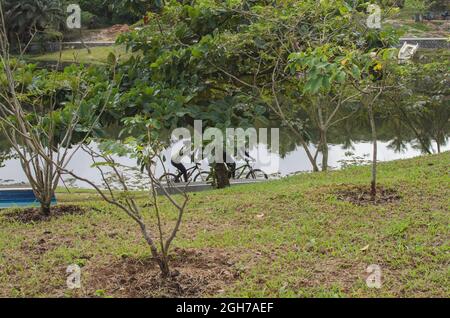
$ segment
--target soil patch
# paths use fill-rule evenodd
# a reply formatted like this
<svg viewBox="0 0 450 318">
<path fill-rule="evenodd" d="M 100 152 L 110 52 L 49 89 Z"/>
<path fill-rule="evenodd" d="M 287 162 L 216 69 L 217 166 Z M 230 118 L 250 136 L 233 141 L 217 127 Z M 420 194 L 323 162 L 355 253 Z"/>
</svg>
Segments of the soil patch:
<svg viewBox="0 0 450 318">
<path fill-rule="evenodd" d="M 401 195 L 394 189 L 386 188 L 382 186 L 377 186 L 377 194 L 374 200 L 372 198 L 370 188 L 367 186 L 362 186 L 350 185 L 344 187 L 340 189 L 334 193 L 336 195 L 338 200 L 346 201 L 352 203 L 356 205 L 378 205 L 391 203 L 396 202 L 401 200 Z"/>
<path fill-rule="evenodd" d="M 92 42 L 115 41 L 120 34 L 125 33 L 130 31 L 130 29 L 128 25 L 124 24 L 117 24 L 119 25 L 114 25 L 108 28 L 98 30 L 94 30 L 90 31 L 88 35 L 84 37 L 84 41 L 91 42 Z"/>
<path fill-rule="evenodd" d="M 229 253 L 214 249 L 176 249 L 171 252 L 170 263 L 172 274 L 171 278 L 165 279 L 161 278 L 158 266 L 152 258 L 141 259 L 131 258 L 123 258 L 108 265 L 92 269 L 87 289 L 89 296 L 102 296 L 102 295 L 118 297 L 198 297 L 216 295 L 224 292 L 224 288 L 235 281 L 239 276 Z"/>
<path fill-rule="evenodd" d="M 48 221 L 52 219 L 66 215 L 80 215 L 85 213 L 85 210 L 81 207 L 74 205 L 59 205 L 51 207 L 51 214 L 48 216 L 42 215 L 39 208 L 31 208 L 23 209 L 18 212 L 17 211 L 8 213 L 7 212 L 4 216 L 7 220 L 25 223 L 39 222 Z"/>
</svg>

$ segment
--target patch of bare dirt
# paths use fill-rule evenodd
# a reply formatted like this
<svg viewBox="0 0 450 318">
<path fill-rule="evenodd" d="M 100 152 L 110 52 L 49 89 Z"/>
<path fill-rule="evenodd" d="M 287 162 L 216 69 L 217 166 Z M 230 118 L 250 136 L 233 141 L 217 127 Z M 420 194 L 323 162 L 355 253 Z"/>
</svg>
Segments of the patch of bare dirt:
<svg viewBox="0 0 450 318">
<path fill-rule="evenodd" d="M 166 279 L 161 278 L 158 266 L 152 258 L 143 259 L 129 258 L 124 258 L 106 266 L 94 268 L 91 273 L 88 285 L 87 291 L 90 296 L 95 296 L 97 291 L 102 290 L 108 296 L 130 298 L 159 297 L 203 297 L 222 293 L 225 287 L 237 279 L 239 275 L 229 254 L 223 251 L 212 249 L 183 249 L 175 248 L 171 254 L 170 259 L 171 277 Z"/>
<path fill-rule="evenodd" d="M 58 205 L 51 208 L 51 214 L 47 216 L 40 213 L 40 209 L 36 208 L 29 208 L 21 210 L 18 212 L 11 212 L 4 215 L 7 220 L 25 223 L 39 222 L 48 221 L 54 218 L 60 217 L 66 215 L 80 215 L 85 213 L 85 210 L 81 207 L 74 205 Z"/>
<path fill-rule="evenodd" d="M 124 24 L 118 24 L 112 26 L 108 28 L 97 30 L 95 32 L 91 31 L 89 35 L 84 38 L 84 41 L 89 42 L 104 42 L 115 41 L 118 36 L 123 33 L 131 31 L 128 25 Z"/>
<path fill-rule="evenodd" d="M 395 189 L 387 188 L 381 186 L 377 186 L 377 193 L 374 199 L 371 195 L 370 187 L 366 186 L 356 185 L 348 185 L 338 190 L 334 193 L 337 197 L 338 200 L 346 201 L 352 203 L 356 205 L 379 205 L 393 203 L 401 200 L 401 195 Z"/>
</svg>

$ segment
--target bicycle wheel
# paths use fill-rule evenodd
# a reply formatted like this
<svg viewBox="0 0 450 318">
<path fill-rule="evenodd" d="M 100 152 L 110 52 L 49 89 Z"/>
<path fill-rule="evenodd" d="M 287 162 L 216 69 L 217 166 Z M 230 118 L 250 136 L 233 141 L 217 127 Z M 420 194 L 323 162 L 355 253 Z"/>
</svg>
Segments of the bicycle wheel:
<svg viewBox="0 0 450 318">
<path fill-rule="evenodd" d="M 263 170 L 257 169 L 253 169 L 247 174 L 246 179 L 268 179 L 268 178 L 267 174 L 262 171 Z"/>
<path fill-rule="evenodd" d="M 180 181 L 180 177 L 172 173 L 165 173 L 167 174 L 163 174 L 159 179 L 160 182 L 164 182 L 179 183 Z"/>
<path fill-rule="evenodd" d="M 211 180 L 211 173 L 209 172 L 204 171 L 199 173 L 194 177 L 194 182 L 199 182 L 204 181 L 202 182 L 207 182 Z"/>
</svg>

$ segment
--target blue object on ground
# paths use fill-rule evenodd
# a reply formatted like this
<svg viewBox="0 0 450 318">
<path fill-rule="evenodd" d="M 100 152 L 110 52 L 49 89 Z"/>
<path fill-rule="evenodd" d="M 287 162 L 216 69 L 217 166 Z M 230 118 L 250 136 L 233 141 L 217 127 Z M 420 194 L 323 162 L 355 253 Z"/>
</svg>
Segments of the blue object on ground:
<svg viewBox="0 0 450 318">
<path fill-rule="evenodd" d="M 25 207 L 39 207 L 40 205 L 33 192 L 32 189 L 24 188 L 0 188 L 0 209 L 4 208 Z M 56 203 L 56 199 L 54 196 L 52 199 L 52 205 Z"/>
</svg>

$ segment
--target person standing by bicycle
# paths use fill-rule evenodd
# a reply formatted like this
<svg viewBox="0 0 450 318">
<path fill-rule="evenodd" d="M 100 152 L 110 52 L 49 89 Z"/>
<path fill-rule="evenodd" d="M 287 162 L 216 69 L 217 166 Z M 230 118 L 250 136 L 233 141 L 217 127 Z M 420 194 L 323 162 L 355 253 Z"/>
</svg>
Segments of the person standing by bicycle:
<svg viewBox="0 0 450 318">
<path fill-rule="evenodd" d="M 227 166 L 229 170 L 229 173 L 231 178 L 235 178 L 236 167 L 237 165 L 235 160 L 224 150 L 223 153 L 223 159 Z M 237 154 L 238 158 L 246 160 L 250 159 L 255 160 L 253 157 L 251 157 L 247 150 L 244 148 L 240 148 L 238 149 L 237 150 Z"/>
</svg>

